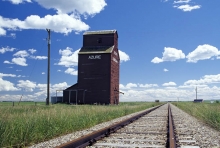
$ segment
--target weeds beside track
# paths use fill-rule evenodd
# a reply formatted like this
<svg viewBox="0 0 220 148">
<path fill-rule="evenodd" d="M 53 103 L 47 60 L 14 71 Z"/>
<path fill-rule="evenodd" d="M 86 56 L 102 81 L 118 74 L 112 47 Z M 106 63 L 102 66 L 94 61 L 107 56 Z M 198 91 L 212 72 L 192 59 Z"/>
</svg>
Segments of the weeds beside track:
<svg viewBox="0 0 220 148">
<path fill-rule="evenodd" d="M 202 103 L 184 102 L 177 102 L 172 104 L 183 110 L 187 113 L 206 123 L 212 127 L 220 131 L 220 103 L 208 103 L 204 102 Z"/>
<path fill-rule="evenodd" d="M 33 105 L 9 106 L 0 106 L 0 140 L 0 147 L 13 146 L 17 147 L 21 147 L 29 145 L 43 141 L 75 131 L 80 130 L 91 127 L 97 124 L 119 117 L 127 115 L 131 113 L 146 109 L 158 105 L 155 103 L 148 103 L 145 102 L 141 103 L 122 103 L 119 105 L 105 106 L 83 105 L 76 106 L 74 105 L 66 105 L 60 104 L 47 106 L 45 105 Z"/>
</svg>

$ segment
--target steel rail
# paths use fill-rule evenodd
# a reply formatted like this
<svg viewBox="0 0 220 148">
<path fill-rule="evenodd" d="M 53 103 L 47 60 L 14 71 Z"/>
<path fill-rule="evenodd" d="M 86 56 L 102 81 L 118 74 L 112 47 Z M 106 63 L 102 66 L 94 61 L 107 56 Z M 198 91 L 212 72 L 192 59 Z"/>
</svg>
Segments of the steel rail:
<svg viewBox="0 0 220 148">
<path fill-rule="evenodd" d="M 90 146 L 98 140 L 109 135 L 119 129 L 129 124 L 143 116 L 158 108 L 163 105 L 164 104 L 157 106 L 144 112 L 134 116 L 128 119 L 126 119 L 120 122 L 107 127 L 99 130 L 97 131 L 84 136 L 80 137 L 69 142 L 56 147 L 57 148 L 82 148 L 88 146 Z"/>
<path fill-rule="evenodd" d="M 169 137 L 168 135 L 169 144 L 168 147 L 171 148 L 177 148 L 175 135 L 174 128 L 174 123 L 171 110 L 170 103 L 168 106 L 169 117 L 168 115 L 169 120 L 168 118 L 169 126 L 168 125 L 169 130 L 168 128 L 168 133 Z"/>
</svg>

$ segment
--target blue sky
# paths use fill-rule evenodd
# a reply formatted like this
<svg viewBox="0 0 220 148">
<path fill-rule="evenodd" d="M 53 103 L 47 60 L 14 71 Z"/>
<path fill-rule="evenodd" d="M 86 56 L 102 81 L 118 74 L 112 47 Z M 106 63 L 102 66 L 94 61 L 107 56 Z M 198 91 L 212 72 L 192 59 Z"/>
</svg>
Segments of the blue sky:
<svg viewBox="0 0 220 148">
<path fill-rule="evenodd" d="M 14 101 L 18 101 L 22 95 L 22 100 L 44 101 L 46 97 L 47 84 L 47 33 L 46 28 L 51 29 L 51 95 L 55 95 L 56 91 L 64 89 L 76 83 L 77 81 L 77 55 L 79 50 L 82 46 L 83 33 L 86 31 L 117 29 L 119 37 L 119 46 L 121 62 L 120 67 L 120 90 L 126 94 L 120 96 L 120 101 L 153 101 L 156 99 L 163 101 L 172 101 L 179 100 L 186 101 L 195 99 L 195 88 L 198 87 L 198 98 L 207 100 L 216 99 L 220 99 L 220 70 L 219 66 L 220 60 L 220 17 L 219 0 L 148 0 L 69 0 L 64 1 L 56 0 L 0 0 L 0 92 L 0 101 L 9 100 Z"/>
</svg>

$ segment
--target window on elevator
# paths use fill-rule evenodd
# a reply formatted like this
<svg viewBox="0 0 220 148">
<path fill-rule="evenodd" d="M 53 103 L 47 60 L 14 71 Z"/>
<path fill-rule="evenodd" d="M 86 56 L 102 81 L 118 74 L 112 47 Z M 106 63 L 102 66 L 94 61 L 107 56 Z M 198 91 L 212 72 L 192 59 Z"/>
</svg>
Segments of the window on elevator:
<svg viewBox="0 0 220 148">
<path fill-rule="evenodd" d="M 102 44 L 102 38 L 98 38 L 97 42 L 100 44 L 101 42 Z"/>
</svg>

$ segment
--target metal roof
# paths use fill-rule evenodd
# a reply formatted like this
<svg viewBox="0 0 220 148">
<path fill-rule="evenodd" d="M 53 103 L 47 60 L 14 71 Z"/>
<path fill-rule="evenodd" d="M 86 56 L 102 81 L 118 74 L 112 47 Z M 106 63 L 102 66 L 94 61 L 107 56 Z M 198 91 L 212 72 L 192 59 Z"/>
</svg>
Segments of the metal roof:
<svg viewBox="0 0 220 148">
<path fill-rule="evenodd" d="M 88 31 L 83 34 L 83 35 L 87 35 L 98 34 L 113 34 L 117 32 L 116 30 L 100 30 L 98 31 Z"/>
<path fill-rule="evenodd" d="M 202 102 L 204 100 L 202 99 L 194 99 L 194 102 Z"/>
<path fill-rule="evenodd" d="M 86 54 L 101 53 L 112 53 L 112 52 L 114 48 L 114 46 L 95 46 L 91 47 L 82 47 L 79 52 L 79 54 Z"/>
<path fill-rule="evenodd" d="M 64 91 L 69 90 L 77 89 L 78 87 L 78 83 L 75 84 L 65 89 Z"/>
</svg>

